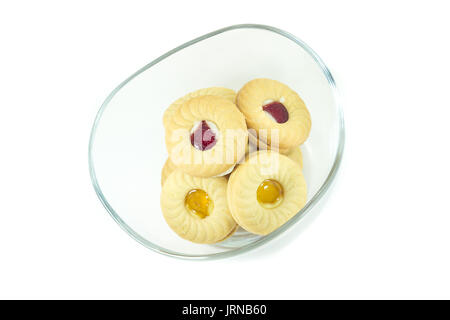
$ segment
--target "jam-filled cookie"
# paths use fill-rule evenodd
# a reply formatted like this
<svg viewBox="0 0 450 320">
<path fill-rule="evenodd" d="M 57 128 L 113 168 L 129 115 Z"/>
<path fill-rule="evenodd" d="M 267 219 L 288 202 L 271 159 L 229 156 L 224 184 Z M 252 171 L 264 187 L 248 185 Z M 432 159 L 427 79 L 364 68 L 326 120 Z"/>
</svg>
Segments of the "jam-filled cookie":
<svg viewBox="0 0 450 320">
<path fill-rule="evenodd" d="M 161 206 L 164 218 L 172 230 L 184 239 L 197 243 L 203 243 L 207 244 L 219 242 L 227 238 L 236 230 L 237 226 L 229 211 L 227 203 L 227 179 L 223 177 L 215 178 L 206 178 L 194 177 L 187 174 L 177 168 L 166 180 L 162 189 L 161 198 Z"/>
<path fill-rule="evenodd" d="M 236 93 L 234 90 L 222 87 L 211 87 L 209 88 L 205 88 L 201 89 L 191 92 L 184 96 L 178 99 L 169 106 L 165 111 L 163 115 L 163 123 L 166 130 L 170 130 L 170 125 L 172 118 L 176 113 L 179 107 L 185 102 L 191 99 L 196 97 L 208 95 L 217 96 L 224 98 L 234 103 L 236 99 Z"/>
<path fill-rule="evenodd" d="M 170 174 L 176 169 L 176 167 L 170 159 L 169 157 L 164 164 L 163 167 L 161 174 L 161 186 L 163 186 L 165 181 Z M 231 173 L 234 169 L 235 166 L 233 166 L 225 172 L 222 173 L 212 177 L 219 177 L 223 176 L 227 178 L 228 178 Z M 248 145 L 245 150 L 248 152 Z"/>
<path fill-rule="evenodd" d="M 302 209 L 306 203 L 307 197 L 306 183 L 301 169 L 297 163 L 285 156 L 273 151 L 258 151 L 249 155 L 248 159 L 234 170 L 229 179 L 227 188 L 228 204 L 232 215 L 236 222 L 247 231 L 261 235 L 266 235 L 280 227 Z"/>
<path fill-rule="evenodd" d="M 164 183 L 167 178 L 176 168 L 176 167 L 170 159 L 167 159 L 162 169 L 161 176 L 161 186 L 165 184 Z"/>
<path fill-rule="evenodd" d="M 311 128 L 311 121 L 310 114 L 303 101 L 297 93 L 281 82 L 269 79 L 254 79 L 245 84 L 240 90 L 236 99 L 237 105 L 245 116 L 249 128 L 256 130 L 259 139 L 270 145 L 278 143 L 280 150 L 287 149 L 301 145 L 307 138 Z"/>
<path fill-rule="evenodd" d="M 245 146 L 248 141 L 248 134 L 244 116 L 231 101 L 217 96 L 201 96 L 189 100 L 183 103 L 174 114 L 169 125 L 171 129 L 166 138 L 166 144 L 169 154 L 170 160 L 179 168 L 190 175 L 202 177 L 213 177 L 227 174 L 233 167 L 245 154 Z"/>
</svg>

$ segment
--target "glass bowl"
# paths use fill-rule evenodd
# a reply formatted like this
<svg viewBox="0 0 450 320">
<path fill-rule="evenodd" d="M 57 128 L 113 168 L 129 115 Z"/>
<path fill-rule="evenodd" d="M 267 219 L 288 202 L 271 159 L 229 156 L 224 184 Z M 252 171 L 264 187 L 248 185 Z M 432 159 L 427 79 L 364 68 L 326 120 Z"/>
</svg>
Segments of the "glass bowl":
<svg viewBox="0 0 450 320">
<path fill-rule="evenodd" d="M 129 235 L 148 248 L 160 253 L 174 257 L 197 259 L 227 257 L 248 251 L 270 241 L 285 232 L 313 208 L 328 189 L 339 167 L 344 143 L 344 125 L 342 112 L 337 99 L 335 84 L 331 74 L 317 54 L 303 42 L 291 34 L 271 26 L 247 24 L 230 26 L 207 34 L 186 43 L 166 53 L 140 69 L 119 85 L 107 98 L 98 112 L 91 133 L 89 148 L 90 175 L 96 192 L 106 209 L 114 219 Z M 221 86 L 237 90 L 249 80 L 260 77 L 271 78 L 285 83 L 300 94 L 310 111 L 313 124 L 309 139 L 301 147 L 304 158 L 304 173 L 308 187 L 308 201 L 305 207 L 283 226 L 266 236 L 257 236 L 240 229 L 229 239 L 214 245 L 194 244 L 180 238 L 168 227 L 162 215 L 160 207 L 160 184 L 161 170 L 167 157 L 162 122 L 163 111 L 176 99 L 191 91 L 204 87 Z"/>
</svg>

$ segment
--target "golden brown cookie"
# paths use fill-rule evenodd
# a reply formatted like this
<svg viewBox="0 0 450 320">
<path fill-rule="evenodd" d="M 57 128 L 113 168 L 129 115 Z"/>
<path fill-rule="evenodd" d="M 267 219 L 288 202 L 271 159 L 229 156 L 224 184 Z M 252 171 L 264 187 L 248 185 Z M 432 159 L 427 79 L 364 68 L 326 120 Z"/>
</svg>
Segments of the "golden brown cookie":
<svg viewBox="0 0 450 320">
<path fill-rule="evenodd" d="M 172 117 L 170 133 L 166 137 L 166 145 L 171 161 L 179 168 L 190 175 L 202 177 L 212 177 L 226 174 L 245 154 L 245 146 L 248 141 L 248 134 L 244 116 L 231 101 L 217 96 L 202 96 L 188 100 L 181 105 Z"/>
<path fill-rule="evenodd" d="M 223 177 L 215 178 L 203 178 L 190 176 L 177 168 L 166 180 L 162 189 L 161 198 L 161 206 L 164 218 L 173 231 L 183 238 L 196 243 L 215 243 L 224 240 L 233 234 L 237 227 L 236 223 L 230 214 L 227 202 L 227 179 Z"/>
<path fill-rule="evenodd" d="M 169 160 L 168 158 L 164 164 L 161 174 L 161 186 L 165 184 L 164 183 L 167 178 L 176 168 L 176 167 L 170 159 Z"/>
<path fill-rule="evenodd" d="M 306 205 L 307 195 L 306 183 L 300 167 L 292 160 L 273 151 L 259 151 L 249 155 L 248 159 L 234 170 L 229 179 L 227 191 L 228 203 L 232 216 L 239 225 L 248 231 L 256 234 L 265 235 L 270 233 L 278 228 L 300 211 Z"/>
<path fill-rule="evenodd" d="M 194 91 L 189 93 L 181 98 L 178 99 L 169 106 L 165 111 L 163 115 L 163 123 L 166 130 L 170 130 L 170 125 L 172 118 L 176 113 L 179 107 L 186 101 L 196 97 L 208 95 L 217 96 L 224 98 L 235 104 L 236 94 L 234 90 L 222 87 L 211 87 L 209 88 L 205 88 Z"/>
<path fill-rule="evenodd" d="M 256 130 L 259 139 L 272 146 L 278 142 L 280 150 L 288 149 L 301 145 L 307 138 L 311 128 L 311 121 L 310 114 L 303 101 L 297 93 L 281 82 L 269 79 L 254 79 L 245 84 L 240 90 L 236 99 L 237 105 L 245 116 L 249 128 Z"/>
</svg>

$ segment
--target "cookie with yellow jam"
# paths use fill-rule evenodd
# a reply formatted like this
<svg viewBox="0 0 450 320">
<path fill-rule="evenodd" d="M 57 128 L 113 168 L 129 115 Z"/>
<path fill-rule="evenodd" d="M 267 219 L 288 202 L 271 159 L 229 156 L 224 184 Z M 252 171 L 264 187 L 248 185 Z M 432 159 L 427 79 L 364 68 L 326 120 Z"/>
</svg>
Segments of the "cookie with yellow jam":
<svg viewBox="0 0 450 320">
<path fill-rule="evenodd" d="M 161 206 L 164 218 L 172 230 L 184 239 L 197 243 L 211 244 L 224 240 L 233 234 L 237 227 L 236 223 L 230 214 L 227 202 L 227 179 L 223 177 L 215 178 L 203 178 L 190 176 L 177 168 L 173 173 L 169 175 L 163 186 L 161 196 Z"/>
<path fill-rule="evenodd" d="M 171 128 L 166 137 L 166 144 L 170 160 L 183 171 L 193 176 L 206 177 L 220 176 L 228 173 L 245 154 L 245 146 L 248 142 L 248 134 L 244 116 L 231 101 L 217 96 L 202 96 L 188 100 L 181 105 L 172 117 Z"/>
<path fill-rule="evenodd" d="M 273 145 L 277 143 L 280 150 L 289 149 L 300 145 L 306 140 L 309 135 L 311 127 L 311 119 L 310 114 L 303 101 L 297 93 L 286 85 L 276 80 L 266 79 L 261 78 L 252 80 L 245 84 L 238 93 L 236 100 L 237 105 L 245 117 L 249 128 L 256 130 L 259 139 L 269 145 Z"/>
<path fill-rule="evenodd" d="M 161 186 L 165 184 L 164 183 L 167 178 L 176 168 L 176 167 L 170 159 L 167 159 L 162 169 L 161 176 Z"/>
<path fill-rule="evenodd" d="M 235 104 L 236 94 L 234 90 L 222 87 L 208 87 L 210 88 L 205 88 L 194 91 L 189 93 L 173 102 L 165 111 L 163 115 L 163 123 L 166 130 L 170 130 L 170 124 L 173 117 L 176 113 L 179 107 L 185 102 L 191 99 L 196 97 L 208 95 L 217 96 L 224 98 Z"/>
<path fill-rule="evenodd" d="M 227 191 L 228 203 L 233 218 L 239 225 L 249 232 L 261 235 L 267 235 L 281 226 L 296 214 L 305 206 L 307 198 L 307 189 L 305 180 L 300 166 L 288 157 L 272 151 L 258 151 L 249 155 L 248 159 L 234 170 L 229 179 Z"/>
</svg>

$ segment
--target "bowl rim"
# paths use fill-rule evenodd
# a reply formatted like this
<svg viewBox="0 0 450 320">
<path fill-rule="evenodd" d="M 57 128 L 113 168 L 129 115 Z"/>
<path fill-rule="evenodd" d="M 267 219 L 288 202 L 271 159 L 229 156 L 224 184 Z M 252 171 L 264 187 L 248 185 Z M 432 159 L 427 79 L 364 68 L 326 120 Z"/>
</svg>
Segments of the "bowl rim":
<svg viewBox="0 0 450 320">
<path fill-rule="evenodd" d="M 163 54 L 134 73 L 117 86 L 107 97 L 101 106 L 95 118 L 91 131 L 89 143 L 88 158 L 90 175 L 93 186 L 98 197 L 105 208 L 118 225 L 135 240 L 147 248 L 164 255 L 181 259 L 204 260 L 208 260 L 231 257 L 250 251 L 259 247 L 278 237 L 299 221 L 317 204 L 330 187 L 335 178 L 341 163 L 345 141 L 345 133 L 343 112 L 335 82 L 333 76 L 320 57 L 305 43 L 294 35 L 290 33 L 272 26 L 257 24 L 237 24 L 214 31 L 201 36 L 187 42 Z M 175 53 L 194 44 L 225 32 L 231 31 L 238 29 L 256 29 L 269 31 L 282 36 L 292 41 L 304 49 L 316 62 L 322 70 L 331 88 L 337 107 L 339 122 L 339 136 L 335 159 L 330 171 L 326 179 L 320 188 L 301 210 L 287 222 L 279 228 L 271 233 L 241 247 L 218 253 L 194 255 L 186 254 L 166 249 L 151 242 L 144 238 L 135 231 L 122 220 L 119 215 L 108 202 L 103 194 L 96 176 L 93 158 L 93 147 L 95 139 L 97 127 L 102 117 L 104 111 L 117 92 L 121 89 L 130 81 L 138 75 Z"/>
</svg>

